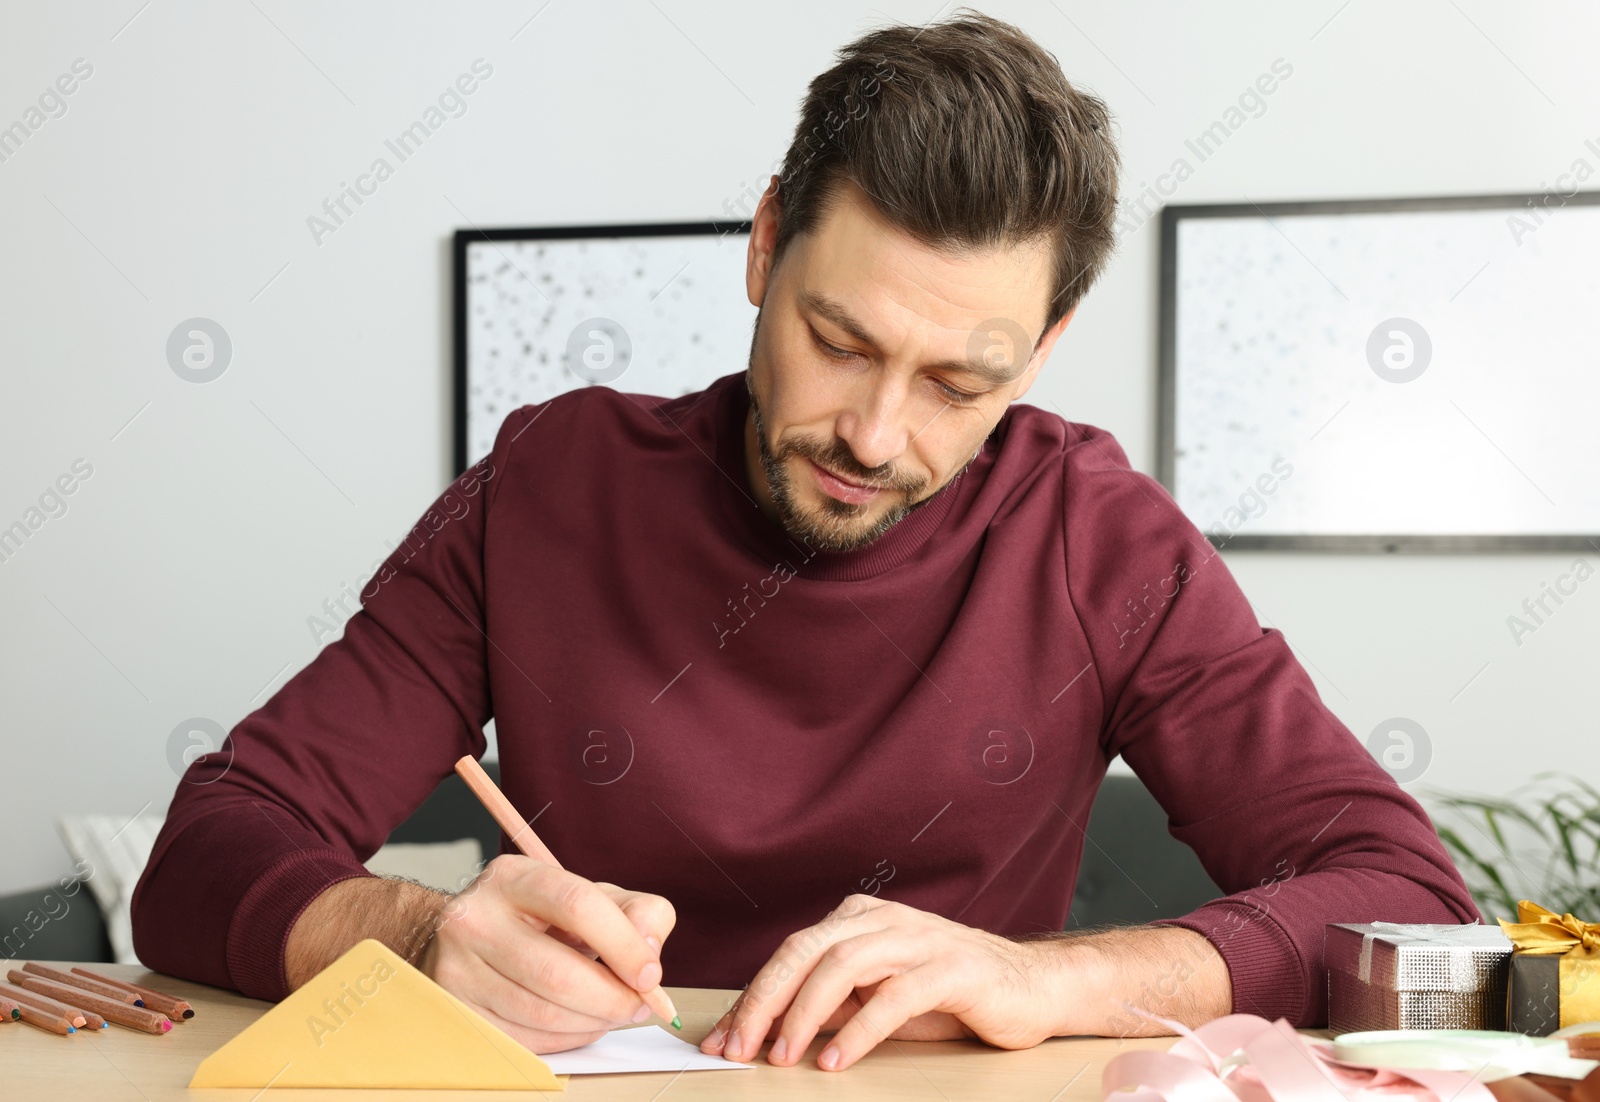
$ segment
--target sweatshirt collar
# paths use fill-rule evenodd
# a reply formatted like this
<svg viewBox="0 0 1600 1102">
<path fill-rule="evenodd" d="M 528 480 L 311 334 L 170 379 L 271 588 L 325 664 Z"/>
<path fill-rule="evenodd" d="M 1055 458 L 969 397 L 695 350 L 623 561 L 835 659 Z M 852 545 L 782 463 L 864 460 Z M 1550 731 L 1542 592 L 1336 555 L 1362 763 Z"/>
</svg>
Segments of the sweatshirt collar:
<svg viewBox="0 0 1600 1102">
<path fill-rule="evenodd" d="M 870 545 L 850 551 L 825 551 L 810 546 L 763 513 L 746 474 L 744 451 L 744 427 L 750 404 L 743 371 L 718 380 L 710 386 L 716 395 L 713 410 L 717 463 L 724 477 L 717 479 L 723 511 L 740 540 L 765 562 L 782 563 L 804 578 L 831 581 L 860 581 L 872 578 L 909 560 L 925 545 L 946 518 L 968 475 L 964 471 Z"/>
</svg>

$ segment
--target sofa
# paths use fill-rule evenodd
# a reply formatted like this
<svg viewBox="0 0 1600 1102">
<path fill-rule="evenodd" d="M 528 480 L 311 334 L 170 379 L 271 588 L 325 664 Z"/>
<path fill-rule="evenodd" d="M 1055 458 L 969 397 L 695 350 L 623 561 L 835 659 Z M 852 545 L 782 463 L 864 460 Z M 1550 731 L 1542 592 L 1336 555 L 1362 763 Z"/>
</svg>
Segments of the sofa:
<svg viewBox="0 0 1600 1102">
<path fill-rule="evenodd" d="M 1067 928 L 1136 924 L 1179 915 L 1223 894 L 1209 878 L 1194 853 L 1167 833 L 1165 812 L 1135 776 L 1114 773 L 1106 777 L 1093 806 Z M 483 854 L 499 852 L 501 831 L 457 775 L 446 777 L 427 800 L 388 837 L 391 843 L 436 843 L 471 837 L 479 840 Z M 86 890 L 73 896 L 69 910 L 23 939 L 29 959 L 93 962 L 114 960 L 104 920 Z M 0 937 L 23 925 L 48 888 L 0 896 Z M 486 762 L 485 769 L 498 782 L 498 763 Z"/>
</svg>

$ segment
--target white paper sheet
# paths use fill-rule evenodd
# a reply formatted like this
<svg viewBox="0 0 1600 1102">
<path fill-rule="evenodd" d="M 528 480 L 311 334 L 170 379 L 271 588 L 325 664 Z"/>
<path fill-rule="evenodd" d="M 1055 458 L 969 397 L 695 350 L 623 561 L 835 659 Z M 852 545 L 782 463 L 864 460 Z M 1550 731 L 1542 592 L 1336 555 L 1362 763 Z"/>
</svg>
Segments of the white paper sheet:
<svg viewBox="0 0 1600 1102">
<path fill-rule="evenodd" d="M 657 1025 L 614 1030 L 602 1039 L 584 1047 L 541 1056 L 554 1074 L 563 1075 L 700 1070 L 750 1070 L 753 1065 L 701 1053 L 697 1047 L 682 1040 Z"/>
</svg>

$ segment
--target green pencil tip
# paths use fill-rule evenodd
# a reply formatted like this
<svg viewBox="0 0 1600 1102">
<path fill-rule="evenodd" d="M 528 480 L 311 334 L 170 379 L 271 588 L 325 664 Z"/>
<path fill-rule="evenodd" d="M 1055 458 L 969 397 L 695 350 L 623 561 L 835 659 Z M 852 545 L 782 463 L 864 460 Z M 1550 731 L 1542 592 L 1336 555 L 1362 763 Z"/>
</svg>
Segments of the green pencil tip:
<svg viewBox="0 0 1600 1102">
<path fill-rule="evenodd" d="M 676 1015 L 675 1016 L 670 1023 L 675 1030 L 681 1031 L 682 1028 L 681 1017 Z"/>
</svg>

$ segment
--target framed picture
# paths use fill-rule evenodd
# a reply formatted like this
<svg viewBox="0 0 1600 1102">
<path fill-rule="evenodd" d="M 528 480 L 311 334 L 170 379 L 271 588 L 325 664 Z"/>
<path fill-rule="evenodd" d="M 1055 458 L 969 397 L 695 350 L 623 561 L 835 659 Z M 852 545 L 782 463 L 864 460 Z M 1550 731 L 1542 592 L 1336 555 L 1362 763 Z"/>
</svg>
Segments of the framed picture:
<svg viewBox="0 0 1600 1102">
<path fill-rule="evenodd" d="M 1161 243 L 1159 476 L 1187 514 L 1218 547 L 1334 551 L 1600 551 L 1600 482 L 1591 471 L 1600 395 L 1600 346 L 1594 317 L 1600 306 L 1600 192 L 1579 192 L 1570 173 L 1544 194 L 1168 207 L 1163 211 Z"/>
<path fill-rule="evenodd" d="M 749 223 L 689 223 L 457 230 L 454 240 L 454 461 L 457 474 L 488 452 L 507 413 L 581 386 L 606 385 L 622 391 L 674 397 L 698 390 L 717 378 L 746 367 L 756 310 L 748 301 L 745 278 Z"/>
</svg>

